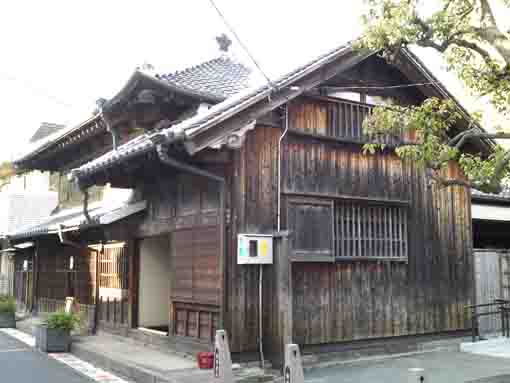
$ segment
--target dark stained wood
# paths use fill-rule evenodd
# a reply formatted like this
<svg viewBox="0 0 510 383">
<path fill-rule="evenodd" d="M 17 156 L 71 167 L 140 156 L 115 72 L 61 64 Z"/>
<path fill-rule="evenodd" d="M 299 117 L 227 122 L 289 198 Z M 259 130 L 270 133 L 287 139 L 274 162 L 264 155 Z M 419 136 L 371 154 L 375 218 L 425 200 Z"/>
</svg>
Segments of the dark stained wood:
<svg viewBox="0 0 510 383">
<path fill-rule="evenodd" d="M 347 203 L 349 208 L 340 207 L 335 214 L 345 217 L 338 222 L 337 233 L 340 238 L 394 238 L 396 241 L 340 241 L 338 245 L 347 258 L 368 252 L 387 258 L 397 258 L 406 262 L 351 261 L 345 264 L 293 264 L 293 281 L 294 341 L 303 344 L 317 344 L 378 337 L 396 336 L 465 329 L 470 327 L 462 307 L 472 301 L 472 266 L 470 244 L 469 191 L 462 187 L 442 189 L 427 182 L 422 170 L 411 164 L 402 163 L 390 150 L 374 155 L 362 155 L 360 146 L 290 135 L 286 140 L 284 172 L 285 198 L 292 198 L 296 195 L 320 198 L 324 201 L 338 201 L 339 205 Z M 301 108 L 293 121 L 318 119 L 316 106 Z M 462 178 L 462 174 L 454 163 L 445 171 L 449 177 Z M 391 208 L 391 203 L 381 201 L 400 201 L 397 208 Z M 286 227 L 291 228 L 296 222 L 288 222 Z M 374 220 L 383 224 L 366 224 Z M 311 120 L 306 126 L 317 126 Z"/>
<path fill-rule="evenodd" d="M 258 335 L 258 267 L 251 265 L 237 265 L 237 233 L 273 233 L 276 223 L 277 157 L 277 151 L 280 129 L 269 127 L 258 127 L 248 133 L 244 145 L 240 150 L 234 153 L 231 181 L 231 201 L 230 250 L 227 268 L 227 323 L 230 323 L 230 339 L 232 352 L 256 351 Z M 272 317 L 273 307 L 272 303 L 276 290 L 270 288 L 271 272 L 271 267 L 267 266 L 264 273 L 265 299 L 265 310 L 263 314 L 266 321 Z"/>
</svg>

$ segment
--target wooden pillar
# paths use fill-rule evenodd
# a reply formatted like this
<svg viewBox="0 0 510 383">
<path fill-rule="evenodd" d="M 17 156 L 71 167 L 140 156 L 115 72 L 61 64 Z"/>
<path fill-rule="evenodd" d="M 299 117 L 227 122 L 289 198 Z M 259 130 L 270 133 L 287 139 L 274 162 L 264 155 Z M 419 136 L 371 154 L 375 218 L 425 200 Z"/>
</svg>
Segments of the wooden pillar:
<svg viewBox="0 0 510 383">
<path fill-rule="evenodd" d="M 218 329 L 224 329 L 225 327 L 226 319 L 225 321 L 227 306 L 227 280 L 226 276 L 227 272 L 227 260 L 228 258 L 226 252 L 227 248 L 226 243 L 227 240 L 225 219 L 226 212 L 225 208 L 226 204 L 226 186 L 224 181 L 219 183 L 219 226 L 220 245 L 219 248 L 219 264 L 218 266 L 219 270 L 220 302 L 220 306 L 218 322 Z"/>
<path fill-rule="evenodd" d="M 269 351 L 268 356 L 273 366 L 277 368 L 283 368 L 285 355 L 286 345 L 292 343 L 292 304 L 293 300 L 292 291 L 292 280 L 291 265 L 289 253 L 289 232 L 281 232 L 276 234 L 274 238 L 275 244 L 274 248 L 276 251 L 273 258 L 274 262 L 273 267 L 273 280 L 274 292 L 273 297 L 274 313 L 272 335 L 272 339 L 269 340 Z"/>
<path fill-rule="evenodd" d="M 139 243 L 135 240 L 128 240 L 126 243 L 128 255 L 129 272 L 128 275 L 128 327 L 131 328 L 138 326 L 138 294 L 139 272 Z"/>
<path fill-rule="evenodd" d="M 38 290 L 39 270 L 39 250 L 40 246 L 39 241 L 36 240 L 33 254 L 32 269 L 32 297 L 30 310 L 33 314 L 37 309 Z"/>
</svg>

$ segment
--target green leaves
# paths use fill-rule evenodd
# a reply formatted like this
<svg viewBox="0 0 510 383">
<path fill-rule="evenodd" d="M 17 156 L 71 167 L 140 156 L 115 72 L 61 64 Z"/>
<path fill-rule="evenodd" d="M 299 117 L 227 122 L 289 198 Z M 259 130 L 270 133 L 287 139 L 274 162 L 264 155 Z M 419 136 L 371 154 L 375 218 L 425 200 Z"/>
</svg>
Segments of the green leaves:
<svg viewBox="0 0 510 383">
<path fill-rule="evenodd" d="M 395 61 L 401 48 L 411 45 L 433 48 L 444 56 L 448 69 L 457 75 L 475 95 L 488 96 L 498 112 L 504 115 L 510 113 L 510 34 L 498 29 L 490 2 L 481 0 L 438 0 L 434 3 L 417 0 L 366 0 L 368 10 L 364 16 L 365 32 L 355 46 L 359 49 L 367 49 L 378 52 L 389 61 Z M 465 174 L 476 188 L 490 192 L 498 192 L 501 182 L 505 181 L 510 171 L 510 153 L 498 147 L 488 159 L 472 154 L 460 154 L 459 150 L 449 145 L 450 130 L 461 117 L 452 102 L 429 98 L 421 106 L 404 107 L 376 108 L 371 116 L 364 123 L 364 131 L 376 142 L 363 146 L 364 153 L 371 154 L 383 148 L 377 142 L 378 137 L 386 135 L 394 136 L 412 132 L 416 142 L 396 148 L 396 154 L 402 159 L 414 162 L 436 171 L 442 169 L 450 160 L 458 160 Z M 510 8 L 510 0 L 501 0 L 500 4 Z M 480 116 L 474 116 L 474 121 L 480 121 Z"/>
<path fill-rule="evenodd" d="M 416 141 L 396 148 L 396 153 L 400 158 L 414 162 L 433 169 L 439 169 L 458 156 L 458 151 L 448 145 L 448 131 L 461 117 L 455 105 L 451 100 L 443 101 L 436 98 L 431 98 L 424 101 L 421 105 L 404 107 L 399 106 L 385 107 L 375 107 L 372 114 L 364 121 L 364 133 L 376 142 L 364 145 L 364 153 L 374 154 L 376 150 L 383 149 L 382 144 L 377 143 L 377 138 L 389 135 L 402 137 L 407 136 L 414 136 Z"/>
<path fill-rule="evenodd" d="M 500 113 L 510 113 L 510 37 L 508 33 L 502 32 L 490 22 L 489 11 L 483 9 L 481 0 L 437 0 L 435 10 L 432 3 L 416 0 L 367 0 L 368 10 L 362 18 L 366 31 L 356 45 L 360 49 L 368 49 L 381 52 L 381 55 L 390 61 L 395 61 L 400 48 L 411 45 L 433 48 L 443 54 L 449 70 L 454 71 L 463 82 L 477 95 L 487 95 Z M 505 6 L 510 7 L 510 0 L 502 0 Z"/>
<path fill-rule="evenodd" d="M 80 319 L 77 315 L 70 313 L 60 312 L 56 312 L 49 315 L 45 322 L 49 328 L 66 330 L 67 331 L 71 331 L 80 323 Z"/>
<path fill-rule="evenodd" d="M 14 313 L 16 310 L 16 306 L 14 298 L 9 296 L 0 296 L 0 313 Z"/>
</svg>

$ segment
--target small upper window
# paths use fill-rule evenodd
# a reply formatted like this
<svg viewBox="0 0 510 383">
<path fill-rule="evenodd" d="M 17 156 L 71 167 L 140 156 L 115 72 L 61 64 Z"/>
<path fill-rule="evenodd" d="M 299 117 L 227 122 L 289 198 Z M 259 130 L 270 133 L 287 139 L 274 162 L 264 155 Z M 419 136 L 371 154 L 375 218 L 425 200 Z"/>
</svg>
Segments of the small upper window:
<svg viewBox="0 0 510 383">
<path fill-rule="evenodd" d="M 343 99 L 357 102 L 361 102 L 362 100 L 362 96 L 360 93 L 354 92 L 348 92 L 338 91 L 336 92 L 332 92 L 327 95 L 330 97 L 339 98 Z"/>
<path fill-rule="evenodd" d="M 391 97 L 374 95 L 366 95 L 366 103 L 374 105 L 382 106 L 385 105 L 393 105 L 395 104 L 395 100 Z"/>
</svg>

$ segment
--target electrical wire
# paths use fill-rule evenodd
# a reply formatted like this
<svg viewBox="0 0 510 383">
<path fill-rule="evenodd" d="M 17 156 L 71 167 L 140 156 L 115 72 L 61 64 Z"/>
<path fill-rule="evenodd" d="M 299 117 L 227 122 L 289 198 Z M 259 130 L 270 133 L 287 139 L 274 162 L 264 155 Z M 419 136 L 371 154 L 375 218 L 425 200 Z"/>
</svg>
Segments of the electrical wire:
<svg viewBox="0 0 510 383">
<path fill-rule="evenodd" d="M 211 5 L 216 11 L 226 26 L 230 31 L 233 35 L 242 48 L 246 53 L 257 68 L 267 81 L 271 88 L 276 88 L 271 80 L 265 73 L 258 62 L 250 52 L 248 48 L 242 41 L 234 29 L 228 21 L 224 15 L 215 3 L 214 0 L 209 0 Z"/>
<path fill-rule="evenodd" d="M 415 87 L 421 86 L 434 85 L 439 83 L 439 81 L 435 81 L 431 82 L 428 82 L 408 84 L 393 85 L 383 86 L 352 86 L 344 87 L 346 86 L 337 87 L 327 86 L 321 87 L 326 89 L 341 90 L 350 90 L 348 89 L 357 90 L 366 90 L 375 89 L 379 90 L 388 89 L 402 88 Z"/>
</svg>

